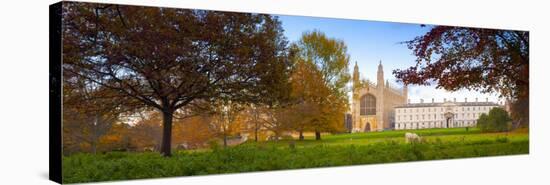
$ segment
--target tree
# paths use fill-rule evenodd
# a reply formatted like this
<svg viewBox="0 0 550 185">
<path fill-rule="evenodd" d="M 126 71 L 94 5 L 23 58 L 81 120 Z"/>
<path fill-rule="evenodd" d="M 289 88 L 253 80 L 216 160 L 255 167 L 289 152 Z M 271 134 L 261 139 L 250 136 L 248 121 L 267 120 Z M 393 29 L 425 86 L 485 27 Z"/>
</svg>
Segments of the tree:
<svg viewBox="0 0 550 185">
<path fill-rule="evenodd" d="M 263 122 L 260 117 L 262 116 L 261 108 L 257 105 L 251 105 L 244 110 L 246 115 L 247 115 L 245 119 L 245 123 L 247 126 L 247 128 L 251 129 L 254 136 L 254 141 L 257 142 L 259 141 L 259 137 L 260 131 L 264 128 L 263 123 Z"/>
<path fill-rule="evenodd" d="M 123 123 L 116 123 L 118 124 L 114 124 L 111 128 L 104 136 L 100 138 L 99 143 L 101 144 L 103 151 L 128 151 L 137 149 L 135 145 L 132 142 L 131 137 L 134 135 L 131 135 L 131 126 L 127 124 Z"/>
<path fill-rule="evenodd" d="M 303 131 L 315 131 L 314 122 L 317 118 L 323 116 L 322 112 L 321 112 L 323 104 L 320 104 L 321 101 L 330 96 L 330 91 L 323 80 L 322 74 L 314 63 L 297 59 L 298 61 L 295 65 L 291 79 L 291 88 L 292 86 L 291 96 L 295 103 L 290 108 L 294 109 L 291 116 L 298 118 L 293 121 L 292 128 L 299 132 L 299 140 L 304 140 Z"/>
<path fill-rule="evenodd" d="M 274 137 L 275 141 L 278 141 L 279 137 L 283 136 L 284 132 L 291 130 L 292 126 L 294 120 L 288 115 L 292 115 L 292 109 L 290 109 L 286 106 L 265 106 L 260 109 L 261 113 L 260 120 L 263 127 L 272 132 Z"/>
<path fill-rule="evenodd" d="M 487 114 L 483 113 L 479 116 L 479 117 L 477 121 L 477 125 L 475 125 L 483 131 L 486 131 L 490 129 L 489 126 L 489 119 Z"/>
<path fill-rule="evenodd" d="M 65 2 L 63 11 L 63 45 L 64 71 L 80 78 L 85 79 L 116 92 L 118 97 L 129 97 L 133 102 L 116 97 L 111 100 L 136 108 L 154 108 L 162 114 L 163 125 L 161 152 L 164 156 L 171 156 L 171 147 L 172 129 L 174 113 L 180 110 L 188 110 L 199 104 L 216 101 L 222 97 L 237 102 L 262 102 L 267 95 L 278 94 L 278 83 L 284 81 L 288 63 L 287 39 L 283 37 L 281 25 L 277 18 L 268 15 L 147 7 L 101 5 L 71 2 Z"/>
<path fill-rule="evenodd" d="M 237 103 L 229 101 L 221 102 L 216 107 L 216 111 L 213 116 L 211 124 L 215 128 L 215 132 L 222 138 L 224 147 L 228 146 L 227 140 L 229 136 L 239 133 L 243 128 L 244 123 L 243 116 L 241 114 L 244 109 L 244 105 Z"/>
<path fill-rule="evenodd" d="M 132 139 L 132 143 L 140 150 L 150 150 L 159 151 L 161 147 L 162 141 L 162 115 L 155 111 L 145 111 L 139 114 L 139 120 L 133 125 L 131 129 Z"/>
<path fill-rule="evenodd" d="M 63 130 L 64 152 L 69 153 L 83 151 L 88 151 L 96 155 L 98 149 L 99 141 L 102 137 L 110 131 L 114 124 L 118 123 L 121 115 L 126 109 L 115 102 L 108 101 L 107 99 L 97 98 L 98 95 L 105 96 L 113 96 L 113 92 L 108 89 L 99 87 L 92 82 L 76 78 L 68 74 L 64 74 L 63 83 Z M 85 149 L 89 147 L 89 150 Z"/>
<path fill-rule="evenodd" d="M 343 117 L 347 103 L 347 94 L 348 90 L 346 86 L 350 79 L 348 67 L 349 63 L 349 56 L 347 53 L 347 47 L 343 41 L 329 38 L 322 32 L 316 30 L 311 32 L 305 32 L 297 43 L 298 52 L 296 57 L 298 61 L 306 65 L 313 64 L 314 67 L 307 70 L 318 70 L 320 78 L 313 80 L 319 80 L 322 84 L 311 86 L 314 88 L 325 88 L 329 91 L 321 96 L 313 94 L 302 94 L 306 96 L 312 95 L 317 97 L 311 99 L 315 104 L 319 106 L 320 113 L 318 117 L 312 119 L 311 124 L 316 136 L 316 141 L 321 139 L 321 132 L 334 131 L 339 127 L 333 125 L 338 125 L 343 123 Z M 310 81 L 307 83 L 315 83 L 315 81 Z"/>
<path fill-rule="evenodd" d="M 211 116 L 204 114 L 200 115 L 182 119 L 175 119 L 174 124 L 174 142 L 178 144 L 185 147 L 185 149 L 192 149 L 204 147 L 211 138 L 215 136 L 215 131 L 210 124 L 213 118 Z"/>
<path fill-rule="evenodd" d="M 497 107 L 490 110 L 488 115 L 484 113 L 479 117 L 477 123 L 477 127 L 483 132 L 499 132 L 508 131 L 510 127 L 510 123 L 511 119 L 508 114 L 504 109 L 500 108 Z"/>
<path fill-rule="evenodd" d="M 518 123 L 528 124 L 529 100 L 529 32 L 523 31 L 487 29 L 443 26 L 434 26 L 429 32 L 410 41 L 404 42 L 417 58 L 415 65 L 403 70 L 398 69 L 393 71 L 398 80 L 408 84 L 428 85 L 432 83 L 437 83 L 437 88 L 442 88 L 451 91 L 455 91 L 460 89 L 479 90 L 486 93 L 495 92 L 508 99 L 513 100 L 512 115 Z"/>
</svg>

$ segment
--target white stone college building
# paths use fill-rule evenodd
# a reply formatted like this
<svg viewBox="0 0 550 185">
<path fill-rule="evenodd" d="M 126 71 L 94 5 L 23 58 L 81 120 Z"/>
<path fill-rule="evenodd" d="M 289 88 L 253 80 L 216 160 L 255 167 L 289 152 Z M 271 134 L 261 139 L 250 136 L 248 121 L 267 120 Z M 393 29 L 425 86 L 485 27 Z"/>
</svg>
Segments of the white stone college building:
<svg viewBox="0 0 550 185">
<path fill-rule="evenodd" d="M 483 102 L 478 102 L 477 98 L 472 102 L 468 102 L 466 98 L 463 102 L 457 102 L 456 98 L 452 101 L 443 100 L 443 102 L 435 102 L 433 98 L 431 103 L 425 103 L 422 99 L 420 103 L 411 103 L 408 100 L 408 90 L 406 85 L 401 88 L 392 87 L 383 77 L 383 69 L 381 62 L 378 67 L 376 84 L 367 80 L 359 80 L 360 76 L 356 62 L 353 74 L 353 94 L 351 106 L 351 115 L 346 117 L 346 128 L 353 132 L 363 132 L 389 130 L 393 129 L 397 130 L 410 129 L 443 128 L 466 127 L 475 127 L 479 116 L 484 113 L 488 114 L 491 109 L 500 105 L 490 102 L 487 99 Z"/>
<path fill-rule="evenodd" d="M 479 116 L 484 113 L 487 114 L 492 108 L 500 106 L 498 104 L 486 101 L 484 102 L 478 102 L 476 97 L 476 101 L 472 102 L 468 102 L 466 98 L 464 102 L 448 101 L 436 102 L 432 99 L 432 103 L 420 103 L 406 104 L 395 108 L 395 120 L 396 118 L 395 127 L 396 130 L 409 129 L 441 128 L 470 127 L 475 127 Z"/>
</svg>

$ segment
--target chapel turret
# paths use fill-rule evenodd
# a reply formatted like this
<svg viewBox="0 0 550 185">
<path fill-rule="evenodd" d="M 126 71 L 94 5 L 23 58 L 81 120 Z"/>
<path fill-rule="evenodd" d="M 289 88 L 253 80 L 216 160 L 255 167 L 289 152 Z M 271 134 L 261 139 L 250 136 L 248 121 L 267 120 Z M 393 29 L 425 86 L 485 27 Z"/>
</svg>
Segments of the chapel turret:
<svg viewBox="0 0 550 185">
<path fill-rule="evenodd" d="M 357 89 L 358 87 L 359 89 L 360 82 L 359 77 L 360 79 L 359 75 L 359 71 L 358 66 L 356 61 L 355 64 L 353 74 L 353 90 Z"/>
<path fill-rule="evenodd" d="M 377 77 L 377 84 L 379 87 L 383 87 L 384 86 L 384 82 L 383 67 L 381 63 L 381 61 L 380 61 L 378 66 Z"/>
</svg>

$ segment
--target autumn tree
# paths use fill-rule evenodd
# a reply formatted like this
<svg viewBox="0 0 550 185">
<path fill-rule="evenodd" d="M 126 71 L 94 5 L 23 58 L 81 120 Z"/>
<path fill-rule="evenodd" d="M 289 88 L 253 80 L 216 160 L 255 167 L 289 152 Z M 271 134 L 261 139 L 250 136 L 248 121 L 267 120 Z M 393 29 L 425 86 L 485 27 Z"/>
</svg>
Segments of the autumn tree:
<svg viewBox="0 0 550 185">
<path fill-rule="evenodd" d="M 211 140 L 215 135 L 216 131 L 210 124 L 213 118 L 206 114 L 202 114 L 182 119 L 174 119 L 174 136 L 173 138 L 174 142 L 180 144 L 180 146 L 186 149 L 191 149 L 204 147 L 210 139 Z"/>
<path fill-rule="evenodd" d="M 140 150 L 150 150 L 159 151 L 162 143 L 162 115 L 155 111 L 145 111 L 137 113 L 138 119 L 133 125 L 131 129 L 131 135 L 132 135 L 131 139 L 133 144 Z"/>
<path fill-rule="evenodd" d="M 399 69 L 392 71 L 398 80 L 408 84 L 428 85 L 434 83 L 440 88 L 451 91 L 455 91 L 460 89 L 477 90 L 487 93 L 498 93 L 503 97 L 512 101 L 512 116 L 519 124 L 528 124 L 529 102 L 529 32 L 523 31 L 474 28 L 443 26 L 434 26 L 425 34 L 417 37 L 410 41 L 404 42 L 413 52 L 416 57 L 416 64 L 406 69 Z"/>
<path fill-rule="evenodd" d="M 295 121 L 292 116 L 294 114 L 293 110 L 285 105 L 279 106 L 265 106 L 259 109 L 260 113 L 261 111 L 260 121 L 263 127 L 272 133 L 273 133 L 273 137 L 275 141 L 278 141 L 281 136 L 286 132 L 292 130 L 292 125 Z"/>
<path fill-rule="evenodd" d="M 222 138 L 224 147 L 227 147 L 228 145 L 227 141 L 229 136 L 239 133 L 243 129 L 244 123 L 244 118 L 242 112 L 246 106 L 239 103 L 228 101 L 223 101 L 216 105 L 215 112 L 212 116 L 213 118 L 211 122 L 214 129 L 215 127 L 215 132 L 218 136 Z"/>
<path fill-rule="evenodd" d="M 262 102 L 267 95 L 278 93 L 278 83 L 285 81 L 288 62 L 287 42 L 282 33 L 281 24 L 276 17 L 262 14 L 236 13 L 195 10 L 79 3 L 75 2 L 65 2 L 63 12 L 63 71 L 117 92 L 117 96 L 129 97 L 134 101 L 141 103 L 132 105 L 156 109 L 162 114 L 162 136 L 161 153 L 165 156 L 171 156 L 171 145 L 173 118 L 175 111 L 188 109 L 205 102 L 213 102 L 222 97 L 238 102 Z M 119 101 L 123 104 L 130 104 L 123 99 L 113 98 L 112 101 Z"/>
<path fill-rule="evenodd" d="M 261 116 L 261 112 L 260 108 L 256 105 L 251 105 L 245 109 L 245 114 L 246 112 L 247 116 L 245 120 L 245 123 L 250 130 L 249 131 L 251 130 L 253 135 L 254 135 L 254 141 L 257 142 L 259 141 L 259 137 L 260 131 L 264 128 L 260 116 Z"/>
<path fill-rule="evenodd" d="M 81 151 L 85 151 L 89 147 L 89 152 L 95 154 L 99 146 L 99 140 L 110 131 L 114 124 L 119 122 L 120 115 L 127 110 L 121 105 L 103 98 L 98 98 L 98 96 L 114 96 L 114 93 L 109 89 L 100 87 L 89 81 L 77 78 L 68 74 L 64 74 L 63 83 L 63 131 L 64 151 L 68 153 Z"/>
<path fill-rule="evenodd" d="M 112 126 L 106 134 L 99 139 L 100 146 L 102 146 L 102 151 L 134 151 L 138 148 L 134 145 L 131 138 L 133 137 L 131 130 L 131 126 L 129 124 L 123 123 L 117 123 Z"/>
<path fill-rule="evenodd" d="M 347 102 L 347 94 L 348 90 L 346 86 L 350 79 L 350 75 L 348 70 L 349 60 L 349 55 L 347 52 L 347 47 L 343 41 L 327 37 L 325 34 L 317 30 L 309 32 L 305 32 L 296 44 L 299 49 L 295 59 L 305 64 L 313 64 L 314 68 L 308 70 L 318 70 L 320 78 L 314 79 L 322 83 L 308 88 L 317 88 L 321 89 L 326 88 L 327 92 L 324 94 L 304 94 L 304 96 L 315 96 L 314 98 L 308 98 L 318 106 L 321 112 L 318 117 L 313 119 L 311 124 L 316 136 L 316 140 L 321 139 L 321 132 L 333 131 L 340 126 L 335 126 L 343 123 L 343 119 Z M 310 81 L 307 83 L 315 83 L 315 81 Z M 304 100 L 309 99 L 304 97 Z"/>
<path fill-rule="evenodd" d="M 304 131 L 310 131 L 315 128 L 312 124 L 316 118 L 322 116 L 321 108 L 323 105 L 319 102 L 330 95 L 330 91 L 323 81 L 321 72 L 319 71 L 314 63 L 305 61 L 298 59 L 293 70 L 291 78 L 291 88 L 292 86 L 291 96 L 295 103 L 290 107 L 295 110 L 292 115 L 288 116 L 293 116 L 300 119 L 296 119 L 291 127 L 299 133 L 299 140 L 303 140 L 304 136 L 303 135 Z"/>
</svg>

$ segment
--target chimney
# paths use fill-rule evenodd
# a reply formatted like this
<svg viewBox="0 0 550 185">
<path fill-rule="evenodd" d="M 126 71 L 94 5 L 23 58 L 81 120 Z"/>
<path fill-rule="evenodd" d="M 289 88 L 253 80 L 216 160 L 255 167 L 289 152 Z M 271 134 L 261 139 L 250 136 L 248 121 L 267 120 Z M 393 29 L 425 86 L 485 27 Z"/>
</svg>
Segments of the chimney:
<svg viewBox="0 0 550 185">
<path fill-rule="evenodd" d="M 409 105 L 411 102 L 411 100 L 409 99 L 407 101 Z"/>
<path fill-rule="evenodd" d="M 478 98 L 476 96 L 475 101 L 476 102 L 478 102 Z"/>
<path fill-rule="evenodd" d="M 435 102 L 433 97 L 432 99 L 432 103 L 434 103 Z"/>
<path fill-rule="evenodd" d="M 445 97 L 443 101 L 445 103 L 447 101 Z"/>
<path fill-rule="evenodd" d="M 467 102 L 467 98 L 465 98 L 465 102 Z"/>
<path fill-rule="evenodd" d="M 453 102 L 456 102 L 456 98 L 453 98 Z"/>
<path fill-rule="evenodd" d="M 488 102 L 488 98 L 486 98 L 486 102 Z"/>
<path fill-rule="evenodd" d="M 420 99 L 421 103 L 424 103 L 424 100 L 422 99 Z"/>
</svg>

